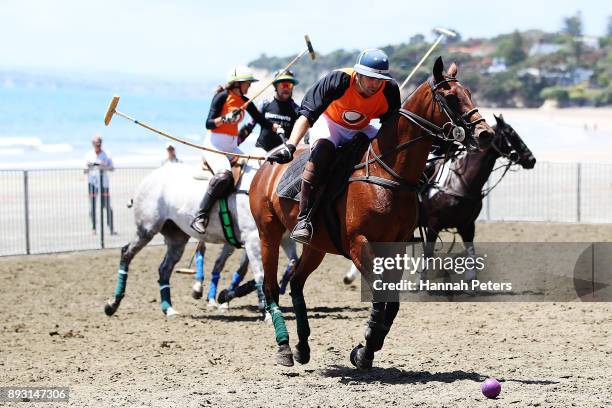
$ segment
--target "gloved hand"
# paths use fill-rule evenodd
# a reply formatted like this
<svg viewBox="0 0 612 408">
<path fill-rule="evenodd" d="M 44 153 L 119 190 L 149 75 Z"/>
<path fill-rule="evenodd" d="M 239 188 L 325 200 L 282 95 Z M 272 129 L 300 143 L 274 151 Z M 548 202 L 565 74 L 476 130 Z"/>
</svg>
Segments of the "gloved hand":
<svg viewBox="0 0 612 408">
<path fill-rule="evenodd" d="M 288 143 L 286 143 L 281 146 L 281 148 L 275 151 L 268 156 L 267 161 L 273 163 L 275 162 L 281 164 L 287 163 L 293 160 L 293 155 L 296 149 L 295 145 Z"/>
<path fill-rule="evenodd" d="M 236 109 L 228 113 L 222 117 L 222 123 L 235 123 L 239 121 L 240 119 L 241 110 L 240 109 Z"/>
</svg>

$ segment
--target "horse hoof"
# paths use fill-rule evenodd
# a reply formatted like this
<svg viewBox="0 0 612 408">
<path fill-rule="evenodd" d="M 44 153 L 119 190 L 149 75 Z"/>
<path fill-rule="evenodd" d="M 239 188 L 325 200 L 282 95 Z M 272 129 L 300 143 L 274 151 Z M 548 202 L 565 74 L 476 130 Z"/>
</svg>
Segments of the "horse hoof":
<svg viewBox="0 0 612 408">
<path fill-rule="evenodd" d="M 176 310 L 171 307 L 169 307 L 166 311 L 165 313 L 167 320 L 170 320 L 178 316 L 180 314 Z"/>
<path fill-rule="evenodd" d="M 234 296 L 231 296 L 231 292 L 226 289 L 223 289 L 219 294 L 217 298 L 218 303 L 222 304 L 227 303 L 231 300 L 232 300 Z"/>
<path fill-rule="evenodd" d="M 201 299 L 203 294 L 203 286 L 201 282 L 197 281 L 196 281 L 192 287 L 192 297 L 197 300 Z"/>
<path fill-rule="evenodd" d="M 218 310 L 221 312 L 225 312 L 229 311 L 229 303 L 220 303 L 218 306 Z"/>
<path fill-rule="evenodd" d="M 265 302 L 259 302 L 257 306 L 258 311 L 263 313 L 265 311 L 266 307 Z"/>
<path fill-rule="evenodd" d="M 207 309 L 210 310 L 218 309 L 219 305 L 214 299 L 209 299 L 208 303 L 207 304 Z"/>
<path fill-rule="evenodd" d="M 310 360 L 310 348 L 308 344 L 302 345 L 303 344 L 298 342 L 296 345 L 294 355 L 294 359 L 299 363 L 303 365 L 303 364 L 307 364 Z"/>
<path fill-rule="evenodd" d="M 350 356 L 350 361 L 357 369 L 366 371 L 372 368 L 373 359 L 369 359 L 365 357 L 365 350 L 364 345 L 360 344 L 351 351 Z"/>
<path fill-rule="evenodd" d="M 278 348 L 276 355 L 276 364 L 285 366 L 290 367 L 294 365 L 293 354 L 289 345 L 290 344 L 281 344 Z"/>
<path fill-rule="evenodd" d="M 352 278 L 348 276 L 344 276 L 343 281 L 344 284 L 348 285 L 352 283 L 353 281 L 353 279 Z"/>
<path fill-rule="evenodd" d="M 116 309 L 110 303 L 106 303 L 104 309 L 105 314 L 110 317 L 111 316 L 115 313 Z"/>
</svg>

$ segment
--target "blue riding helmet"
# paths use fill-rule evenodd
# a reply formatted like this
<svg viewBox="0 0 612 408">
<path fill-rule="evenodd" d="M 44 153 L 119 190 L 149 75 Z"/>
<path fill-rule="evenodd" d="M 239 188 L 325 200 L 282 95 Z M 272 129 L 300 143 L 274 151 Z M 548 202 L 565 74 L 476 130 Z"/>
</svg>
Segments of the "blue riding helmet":
<svg viewBox="0 0 612 408">
<path fill-rule="evenodd" d="M 389 74 L 389 64 L 388 57 L 382 50 L 376 49 L 367 49 L 362 51 L 358 57 L 357 62 L 354 66 L 354 70 L 358 73 L 365 76 L 386 80 L 391 80 L 392 78 Z"/>
</svg>

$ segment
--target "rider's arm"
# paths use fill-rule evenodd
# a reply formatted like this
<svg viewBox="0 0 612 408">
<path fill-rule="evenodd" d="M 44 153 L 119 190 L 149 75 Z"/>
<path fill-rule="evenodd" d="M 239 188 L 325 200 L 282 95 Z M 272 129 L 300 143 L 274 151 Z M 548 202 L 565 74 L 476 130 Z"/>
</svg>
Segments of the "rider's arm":
<svg viewBox="0 0 612 408">
<path fill-rule="evenodd" d="M 345 72 L 340 70 L 336 70 L 331 72 L 308 89 L 302 101 L 301 107 L 299 111 L 300 115 L 306 118 L 311 126 L 335 99 L 339 99 L 346 91 L 350 87 L 351 76 Z"/>
<path fill-rule="evenodd" d="M 243 141 L 250 135 L 257 124 L 255 120 L 252 117 L 251 120 L 240 128 L 239 133 L 239 144 Z M 268 107 L 269 103 L 268 101 L 265 101 L 261 104 L 260 109 L 261 113 L 265 115 L 265 113 Z"/>
<path fill-rule="evenodd" d="M 399 87 L 395 80 L 392 80 L 387 83 L 383 93 L 386 99 L 388 107 L 387 111 L 380 117 L 381 124 L 391 117 L 400 108 L 401 102 Z"/>
<path fill-rule="evenodd" d="M 224 105 L 227 99 L 228 94 L 226 90 L 219 92 L 213 97 L 210 108 L 208 117 L 206 121 L 206 129 L 214 129 L 222 124 L 222 119 L 221 114 Z"/>
<path fill-rule="evenodd" d="M 307 117 L 300 115 L 294 125 L 292 130 L 291 135 L 287 143 L 296 146 L 301 140 L 309 129 L 310 125 L 309 121 Z"/>
<path fill-rule="evenodd" d="M 273 123 L 267 119 L 265 117 L 257 108 L 252 102 L 247 106 L 246 110 L 255 122 L 263 128 L 271 130 L 273 129 Z M 243 96 L 243 99 L 245 102 L 249 99 Z"/>
</svg>

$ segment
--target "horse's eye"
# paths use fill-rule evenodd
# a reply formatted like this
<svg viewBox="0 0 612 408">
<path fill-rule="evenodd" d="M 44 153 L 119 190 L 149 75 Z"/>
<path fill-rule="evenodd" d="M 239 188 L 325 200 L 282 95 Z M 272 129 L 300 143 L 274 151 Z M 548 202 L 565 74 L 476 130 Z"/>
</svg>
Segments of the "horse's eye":
<svg viewBox="0 0 612 408">
<path fill-rule="evenodd" d="M 459 101 L 456 95 L 452 94 L 450 94 L 446 96 L 446 99 L 451 108 L 455 110 L 458 110 L 459 106 Z"/>
</svg>

